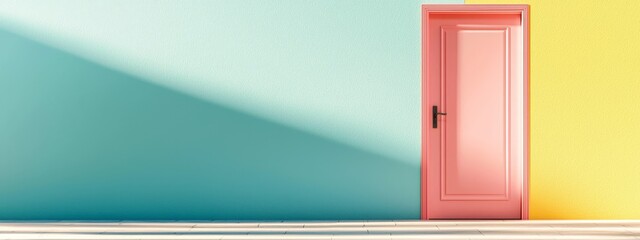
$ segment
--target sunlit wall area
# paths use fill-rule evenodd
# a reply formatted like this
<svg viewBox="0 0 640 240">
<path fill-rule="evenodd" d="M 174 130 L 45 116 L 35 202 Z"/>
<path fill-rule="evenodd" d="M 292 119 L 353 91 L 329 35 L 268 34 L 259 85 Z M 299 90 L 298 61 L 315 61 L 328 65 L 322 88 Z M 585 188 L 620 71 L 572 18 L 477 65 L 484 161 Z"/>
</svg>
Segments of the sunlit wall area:
<svg viewBox="0 0 640 240">
<path fill-rule="evenodd" d="M 0 1 L 0 219 L 412 219 L 419 218 L 420 104 L 420 5 L 437 1 L 145 1 L 100 0 L 96 1 Z"/>
</svg>

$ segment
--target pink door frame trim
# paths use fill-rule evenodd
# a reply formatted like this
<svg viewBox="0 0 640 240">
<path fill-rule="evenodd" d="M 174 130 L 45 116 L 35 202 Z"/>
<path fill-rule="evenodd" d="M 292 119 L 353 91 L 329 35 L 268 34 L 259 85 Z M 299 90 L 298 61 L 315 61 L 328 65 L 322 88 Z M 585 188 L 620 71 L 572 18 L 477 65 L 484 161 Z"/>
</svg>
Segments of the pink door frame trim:
<svg viewBox="0 0 640 240">
<path fill-rule="evenodd" d="M 515 5 L 489 4 L 460 4 L 454 5 L 444 4 L 432 5 L 426 4 L 422 6 L 422 136 L 421 183 L 421 219 L 426 220 L 429 218 L 429 212 L 427 208 L 427 159 L 428 123 L 430 108 L 426 104 L 426 94 L 428 93 L 427 74 L 429 70 L 427 46 L 429 41 L 427 35 L 428 32 L 429 14 L 433 12 L 444 13 L 450 12 L 489 13 L 521 14 L 522 18 L 523 34 L 524 41 L 523 45 L 524 69 L 524 97 L 524 151 L 522 199 L 521 216 L 522 220 L 529 220 L 529 166 L 530 150 L 529 146 L 530 126 L 529 124 L 530 108 L 529 94 L 530 96 L 529 79 L 530 74 L 529 67 L 530 63 L 529 58 L 529 30 L 529 13 L 530 15 L 529 5 L 519 4 Z"/>
</svg>

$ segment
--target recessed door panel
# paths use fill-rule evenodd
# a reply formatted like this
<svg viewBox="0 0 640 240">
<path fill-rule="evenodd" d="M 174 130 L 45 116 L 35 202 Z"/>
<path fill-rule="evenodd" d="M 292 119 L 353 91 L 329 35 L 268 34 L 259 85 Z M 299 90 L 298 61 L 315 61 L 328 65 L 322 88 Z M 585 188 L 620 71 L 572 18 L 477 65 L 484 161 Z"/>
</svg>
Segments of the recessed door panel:
<svg viewBox="0 0 640 240">
<path fill-rule="evenodd" d="M 523 202 L 526 180 L 526 115 L 527 107 L 525 53 L 524 15 L 522 11 L 505 12 L 487 11 L 471 11 L 462 9 L 466 11 L 427 11 L 425 17 L 426 29 L 423 61 L 425 61 L 423 110 L 428 112 L 423 125 L 425 137 L 423 148 L 423 187 L 426 212 L 425 217 L 432 219 L 523 219 Z M 433 9 L 443 9 L 447 7 L 438 6 Z"/>
<path fill-rule="evenodd" d="M 442 26 L 441 37 L 442 77 L 441 75 L 442 110 L 449 113 L 442 124 L 441 183 L 441 198 L 448 200 L 503 200 L 508 198 L 509 165 L 508 146 L 508 75 L 509 62 L 508 57 L 509 46 L 508 35 L 509 27 L 480 26 Z"/>
</svg>

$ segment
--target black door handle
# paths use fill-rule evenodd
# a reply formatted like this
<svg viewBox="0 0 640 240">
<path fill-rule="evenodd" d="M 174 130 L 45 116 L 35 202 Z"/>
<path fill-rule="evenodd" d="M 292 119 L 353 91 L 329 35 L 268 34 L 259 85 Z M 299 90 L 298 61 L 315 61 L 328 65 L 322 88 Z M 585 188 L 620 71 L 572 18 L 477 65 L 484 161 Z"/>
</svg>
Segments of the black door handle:
<svg viewBox="0 0 640 240">
<path fill-rule="evenodd" d="M 433 128 L 437 128 L 438 122 L 438 115 L 447 115 L 447 113 L 442 112 L 438 112 L 438 107 L 434 105 L 432 108 L 432 126 Z"/>
</svg>

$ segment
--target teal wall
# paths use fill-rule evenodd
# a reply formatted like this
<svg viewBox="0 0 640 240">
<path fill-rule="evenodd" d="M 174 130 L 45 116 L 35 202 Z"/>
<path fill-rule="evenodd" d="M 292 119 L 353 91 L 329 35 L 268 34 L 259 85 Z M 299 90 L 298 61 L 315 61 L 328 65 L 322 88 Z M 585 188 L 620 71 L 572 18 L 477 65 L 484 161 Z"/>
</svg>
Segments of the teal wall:
<svg viewBox="0 0 640 240">
<path fill-rule="evenodd" d="M 85 1 L 54 0 L 48 1 L 0 1 L 0 219 L 245 219 L 268 220 L 313 219 L 410 219 L 419 217 L 420 115 L 420 5 L 427 1 L 343 1 L 277 1 L 185 1 L 115 0 Z"/>
</svg>

